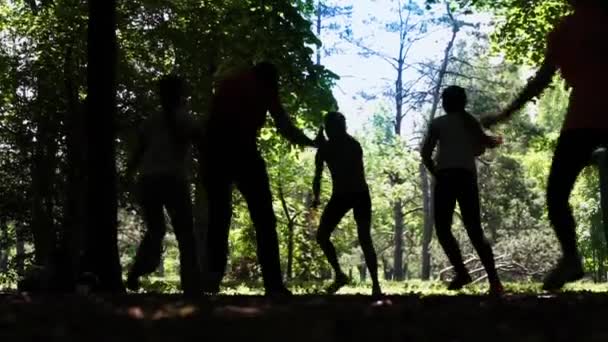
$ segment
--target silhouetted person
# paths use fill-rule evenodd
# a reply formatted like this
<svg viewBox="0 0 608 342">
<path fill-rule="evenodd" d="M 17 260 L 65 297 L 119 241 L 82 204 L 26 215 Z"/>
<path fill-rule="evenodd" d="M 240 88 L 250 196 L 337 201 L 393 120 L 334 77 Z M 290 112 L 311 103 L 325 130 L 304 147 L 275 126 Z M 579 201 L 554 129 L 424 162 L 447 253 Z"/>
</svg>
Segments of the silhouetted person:
<svg viewBox="0 0 608 342">
<path fill-rule="evenodd" d="M 329 293 L 334 293 L 348 283 L 348 276 L 341 270 L 334 246 L 330 240 L 331 234 L 348 211 L 352 209 L 357 226 L 358 238 L 364 253 L 365 261 L 373 283 L 372 295 L 381 295 L 377 271 L 377 259 L 371 236 L 371 210 L 372 206 L 368 187 L 365 177 L 363 154 L 360 144 L 351 136 L 347 132 L 344 115 L 337 112 L 330 112 L 325 117 L 325 130 L 329 139 L 327 142 L 323 138 L 323 131 L 319 132 L 318 140 L 319 146 L 315 160 L 316 167 L 313 183 L 314 200 L 313 206 L 318 207 L 321 187 L 321 181 L 324 163 L 327 163 L 332 179 L 332 195 L 321 217 L 320 225 L 317 232 L 317 241 L 325 254 L 334 271 L 335 279 L 332 285 L 327 289 Z"/>
<path fill-rule="evenodd" d="M 185 109 L 186 101 L 184 81 L 176 76 L 164 76 L 159 83 L 159 88 L 162 111 L 151 114 L 142 125 L 137 150 L 128 164 L 128 175 L 132 174 L 139 165 L 140 171 L 139 187 L 144 220 L 147 229 L 138 250 L 127 280 L 127 287 L 132 290 L 139 289 L 139 278 L 155 271 L 161 261 L 163 239 L 166 232 L 165 218 L 163 208 L 167 209 L 177 239 L 180 255 L 180 273 L 182 290 L 189 295 L 201 290 L 201 277 L 195 245 L 189 175 L 191 147 L 194 138 L 198 136 L 199 129 Z"/>
<path fill-rule="evenodd" d="M 601 0 L 569 0 L 575 11 L 561 21 L 549 35 L 544 61 L 537 73 L 515 100 L 500 115 L 483 120 L 488 126 L 507 119 L 514 113 L 521 109 L 528 101 L 537 96 L 549 85 L 558 69 L 572 90 L 568 109 L 553 157 L 547 188 L 548 215 L 560 243 L 563 255 L 558 264 L 545 278 L 543 289 L 554 290 L 561 288 L 565 283 L 580 279 L 584 274 L 583 268 L 576 244 L 575 221 L 568 202 L 572 188 L 581 170 L 590 163 L 592 154 L 597 148 L 608 144 L 608 118 L 605 98 L 608 93 L 608 87 L 605 82 L 608 72 L 608 3 Z"/>
<path fill-rule="evenodd" d="M 203 163 L 202 168 L 205 172 L 204 178 L 209 199 L 208 262 L 209 279 L 205 291 L 213 293 L 218 292 L 226 267 L 228 251 L 228 238 L 232 210 L 231 201 L 233 184 L 237 187 L 247 202 L 251 218 L 256 230 L 257 250 L 258 259 L 261 265 L 266 295 L 289 294 L 283 283 L 280 266 L 278 240 L 276 230 L 276 218 L 273 210 L 271 193 L 265 163 L 257 146 L 257 137 L 266 120 L 266 113 L 269 111 L 280 134 L 293 143 L 304 146 L 314 146 L 314 142 L 294 126 L 280 103 L 278 88 L 278 71 L 272 63 L 260 63 L 249 69 L 223 79 L 218 85 L 212 99 L 210 115 L 208 122 Z"/>
<path fill-rule="evenodd" d="M 465 110 L 467 100 L 465 90 L 457 86 L 448 86 L 442 94 L 442 104 L 446 114 L 433 120 L 430 125 L 421 153 L 422 159 L 429 172 L 435 177 L 434 200 L 434 215 L 437 238 L 454 268 L 456 275 L 449 285 L 449 289 L 454 290 L 460 289 L 472 280 L 463 262 L 459 246 L 451 231 L 451 227 L 456 203 L 458 202 L 465 229 L 487 272 L 491 294 L 500 294 L 503 290 L 496 270 L 492 249 L 483 232 L 480 220 L 480 209 L 475 158 L 484 152 L 487 147 L 492 148 L 501 143 L 499 139 L 486 135 L 478 121 Z M 432 153 L 438 143 L 437 162 L 433 160 Z"/>
</svg>

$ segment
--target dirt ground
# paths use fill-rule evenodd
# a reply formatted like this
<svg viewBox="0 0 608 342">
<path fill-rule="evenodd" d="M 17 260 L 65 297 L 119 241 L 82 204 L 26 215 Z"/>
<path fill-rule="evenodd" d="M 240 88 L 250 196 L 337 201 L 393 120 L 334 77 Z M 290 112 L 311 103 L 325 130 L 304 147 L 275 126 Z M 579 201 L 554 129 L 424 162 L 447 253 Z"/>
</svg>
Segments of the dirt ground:
<svg viewBox="0 0 608 342">
<path fill-rule="evenodd" d="M 297 296 L 286 299 L 272 299 L 255 296 L 221 296 L 186 299 L 176 295 L 72 296 L 34 296 L 7 294 L 0 295 L 0 341 L 238 341 L 495 341 L 608 341 L 608 295 L 587 293 L 568 293 L 555 296 L 513 295 L 498 299 L 479 296 L 389 296 L 383 301 L 375 301 L 365 296 Z"/>
</svg>

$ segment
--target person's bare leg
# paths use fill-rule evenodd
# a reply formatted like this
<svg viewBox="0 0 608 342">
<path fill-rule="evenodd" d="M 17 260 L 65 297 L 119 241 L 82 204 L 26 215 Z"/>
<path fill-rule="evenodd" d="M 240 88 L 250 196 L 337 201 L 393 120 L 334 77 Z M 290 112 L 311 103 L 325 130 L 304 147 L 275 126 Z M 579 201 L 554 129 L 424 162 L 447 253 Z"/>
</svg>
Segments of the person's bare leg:
<svg viewBox="0 0 608 342">
<path fill-rule="evenodd" d="M 594 147 L 587 136 L 583 136 L 581 132 L 566 132 L 560 137 L 553 158 L 547 188 L 547 202 L 549 218 L 560 243 L 563 255 L 557 266 L 546 276 L 543 286 L 544 290 L 558 290 L 566 283 L 580 279 L 583 275 L 583 269 L 576 244 L 575 222 L 569 202 L 570 194 L 578 175 L 590 160 Z"/>
<path fill-rule="evenodd" d="M 365 261 L 371 277 L 372 279 L 372 295 L 381 295 L 382 293 L 378 277 L 378 268 L 377 257 L 371 236 L 371 215 L 372 205 L 369 193 L 361 194 L 354 207 L 353 210 L 354 217 L 357 224 L 358 239 L 364 254 Z"/>
<path fill-rule="evenodd" d="M 155 271 L 161 262 L 162 248 L 162 242 L 166 231 L 166 227 L 163 209 L 164 184 L 157 179 L 146 178 L 142 180 L 142 195 L 141 203 L 144 221 L 146 229 L 144 236 L 137 250 L 134 262 L 128 274 L 127 281 L 127 288 L 133 291 L 137 291 L 140 287 L 139 278 Z"/>
<path fill-rule="evenodd" d="M 341 270 L 335 248 L 330 239 L 333 232 L 350 207 L 344 198 L 339 198 L 332 196 L 325 209 L 321 217 L 320 224 L 317 232 L 316 239 L 334 271 L 335 278 L 333 283 L 328 287 L 327 292 L 332 294 L 336 292 L 342 287 L 348 284 L 348 276 Z"/>
<path fill-rule="evenodd" d="M 188 295 L 194 295 L 202 291 L 201 283 L 202 277 L 196 248 L 193 221 L 192 204 L 188 184 L 183 180 L 177 179 L 173 188 L 172 195 L 166 206 L 170 217 L 178 245 L 180 261 L 180 280 L 182 291 Z"/>
<path fill-rule="evenodd" d="M 207 273 L 204 286 L 205 292 L 212 293 L 218 293 L 225 271 L 228 255 L 228 239 L 232 210 L 232 189 L 228 180 L 214 178 L 208 180 L 209 212 L 209 222 L 206 249 L 207 247 Z"/>
<path fill-rule="evenodd" d="M 256 232 L 257 252 L 259 263 L 261 264 L 265 290 L 267 295 L 287 295 L 291 294 L 283 283 L 280 263 L 278 239 L 276 229 L 276 218 L 274 214 L 272 203 L 272 196 L 268 176 L 266 170 L 265 164 L 260 155 L 255 156 L 250 156 L 251 160 L 247 164 L 247 170 L 243 170 L 237 181 L 237 186 L 247 203 L 251 219 L 255 227 Z"/>
<path fill-rule="evenodd" d="M 485 237 L 481 224 L 478 189 L 476 177 L 471 173 L 470 177 L 465 176 L 460 183 L 460 189 L 458 199 L 464 226 L 473 246 L 478 254 L 487 274 L 490 287 L 490 295 L 498 295 L 502 294 L 503 290 L 495 265 L 494 257 L 491 246 Z"/>
<path fill-rule="evenodd" d="M 448 288 L 456 291 L 472 281 L 464 264 L 459 246 L 451 231 L 452 221 L 456 203 L 456 193 L 457 191 L 452 170 L 448 171 L 442 171 L 437 175 L 434 196 L 434 215 L 436 232 L 437 238 L 450 262 L 454 268 L 456 274 Z"/>
</svg>

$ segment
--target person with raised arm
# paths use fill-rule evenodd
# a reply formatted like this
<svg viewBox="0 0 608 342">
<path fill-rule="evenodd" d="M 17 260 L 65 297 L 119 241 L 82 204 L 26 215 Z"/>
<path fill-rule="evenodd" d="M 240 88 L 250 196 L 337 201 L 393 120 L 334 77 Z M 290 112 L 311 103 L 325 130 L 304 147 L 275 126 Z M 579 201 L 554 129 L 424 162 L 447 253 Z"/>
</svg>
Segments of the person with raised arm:
<svg viewBox="0 0 608 342">
<path fill-rule="evenodd" d="M 543 285 L 544 290 L 558 290 L 565 284 L 582 278 L 584 274 L 581 257 L 576 244 L 575 222 L 569 202 L 569 197 L 577 177 L 584 167 L 591 163 L 593 152 L 598 148 L 608 145 L 608 118 L 604 98 L 608 92 L 608 86 L 605 81 L 608 75 L 608 2 L 601 0 L 568 0 L 575 11 L 561 20 L 548 36 L 544 59 L 538 71 L 512 103 L 498 115 L 485 117 L 481 120 L 487 128 L 508 119 L 529 101 L 538 96 L 548 87 L 558 69 L 571 90 L 569 104 L 554 153 L 548 181 L 546 194 L 549 218 L 561 246 L 562 256 L 555 268 L 545 277 Z"/>
<path fill-rule="evenodd" d="M 476 157 L 480 155 L 488 148 L 494 148 L 501 144 L 501 139 L 486 134 L 477 120 L 465 110 L 467 99 L 465 90 L 458 86 L 449 86 L 442 92 L 442 104 L 446 114 L 436 118 L 430 123 L 421 151 L 423 163 L 435 179 L 434 197 L 434 217 L 437 238 L 454 268 L 455 276 L 449 285 L 449 290 L 458 290 L 473 281 L 464 264 L 459 246 L 451 231 L 452 222 L 456 203 L 458 202 L 463 223 L 467 233 L 487 273 L 491 295 L 500 295 L 504 291 L 498 276 L 491 246 L 485 237 L 481 224 L 479 194 L 477 180 Z M 438 145 L 437 161 L 433 160 L 433 152 Z"/>
<path fill-rule="evenodd" d="M 363 251 L 366 264 L 372 279 L 372 294 L 376 296 L 381 295 L 381 288 L 378 280 L 377 259 L 371 236 L 371 215 L 372 205 L 368 185 L 365 178 L 363 158 L 363 152 L 359 143 L 347 132 L 345 118 L 340 112 L 330 112 L 325 116 L 324 125 L 329 140 L 324 140 L 322 130 L 317 138 L 318 148 L 315 160 L 316 169 L 313 184 L 313 190 L 314 196 L 313 207 L 317 207 L 320 202 L 321 181 L 324 164 L 326 163 L 330 171 L 332 180 L 332 195 L 322 215 L 317 233 L 317 240 L 334 271 L 335 277 L 334 281 L 326 291 L 333 294 L 348 283 L 348 276 L 341 270 L 335 249 L 330 240 L 331 235 L 347 212 L 352 209 L 357 226 L 358 238 Z"/>
</svg>

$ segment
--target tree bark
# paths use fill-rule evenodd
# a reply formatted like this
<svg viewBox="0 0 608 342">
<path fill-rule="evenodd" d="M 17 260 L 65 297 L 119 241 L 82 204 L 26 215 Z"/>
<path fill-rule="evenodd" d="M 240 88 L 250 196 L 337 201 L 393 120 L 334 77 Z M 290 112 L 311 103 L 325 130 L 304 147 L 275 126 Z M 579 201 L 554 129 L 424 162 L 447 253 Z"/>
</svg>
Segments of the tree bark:
<svg viewBox="0 0 608 342">
<path fill-rule="evenodd" d="M 0 219 L 0 274 L 5 274 L 8 270 L 8 227 L 4 221 Z"/>
<path fill-rule="evenodd" d="M 25 229 L 19 225 L 15 225 L 15 234 L 16 252 L 15 265 L 16 273 L 20 276 L 24 276 L 24 269 L 25 251 L 23 231 Z"/>
<path fill-rule="evenodd" d="M 405 279 L 405 274 L 403 264 L 403 255 L 404 243 L 403 236 L 405 229 L 403 207 L 401 198 L 396 198 L 393 203 L 394 235 L 394 259 L 393 274 L 394 280 L 400 281 Z M 401 126 L 403 118 L 403 79 L 402 75 L 403 73 L 405 60 L 402 56 L 402 51 L 400 51 L 400 56 L 397 71 L 397 79 L 395 85 L 396 96 L 395 97 L 395 106 L 396 111 L 395 120 L 395 134 L 398 138 L 401 134 Z M 400 181 L 397 177 L 390 182 L 394 185 L 399 185 Z M 403 50 L 403 44 L 402 42 L 400 50 Z"/>
<path fill-rule="evenodd" d="M 66 261 L 70 264 L 58 265 L 75 280 L 77 269 L 78 271 L 83 245 L 83 228 L 85 224 L 85 195 L 86 179 L 84 173 L 84 163 L 86 147 L 84 134 L 85 130 L 83 107 L 78 98 L 78 90 L 73 78 L 73 64 L 71 47 L 67 47 L 65 60 L 64 73 L 65 90 L 67 95 L 67 113 L 65 118 L 64 127 L 66 138 L 66 192 L 64 206 L 63 228 L 60 242 L 67 255 Z"/>
<path fill-rule="evenodd" d="M 396 199 L 393 204 L 394 231 L 394 253 L 393 280 L 400 281 L 405 280 L 405 275 L 403 261 L 403 247 L 404 221 L 404 217 L 402 207 L 402 203 L 401 199 Z"/>
<path fill-rule="evenodd" d="M 104 292 L 124 292 L 117 242 L 117 185 L 115 152 L 116 70 L 117 49 L 116 38 L 116 0 L 89 0 L 88 40 L 88 89 L 86 125 L 88 141 L 87 170 L 87 229 L 85 262 L 87 271 L 96 275 L 98 279 L 98 290 Z"/>
<path fill-rule="evenodd" d="M 429 280 L 431 273 L 431 263 L 430 244 L 432 240 L 432 236 L 434 224 L 433 199 L 432 184 L 432 180 L 429 179 L 428 173 L 424 165 L 420 164 L 421 187 L 423 194 L 423 202 L 424 220 L 423 227 L 422 250 L 421 280 Z"/>
<path fill-rule="evenodd" d="M 365 282 L 367 278 L 367 264 L 366 264 L 364 256 L 362 254 L 361 259 L 361 261 L 359 266 L 360 282 Z"/>
<path fill-rule="evenodd" d="M 287 255 L 287 279 L 292 279 L 293 277 L 293 270 L 294 248 L 294 234 L 295 222 L 294 222 L 290 220 L 288 223 L 288 236 Z"/>
</svg>

